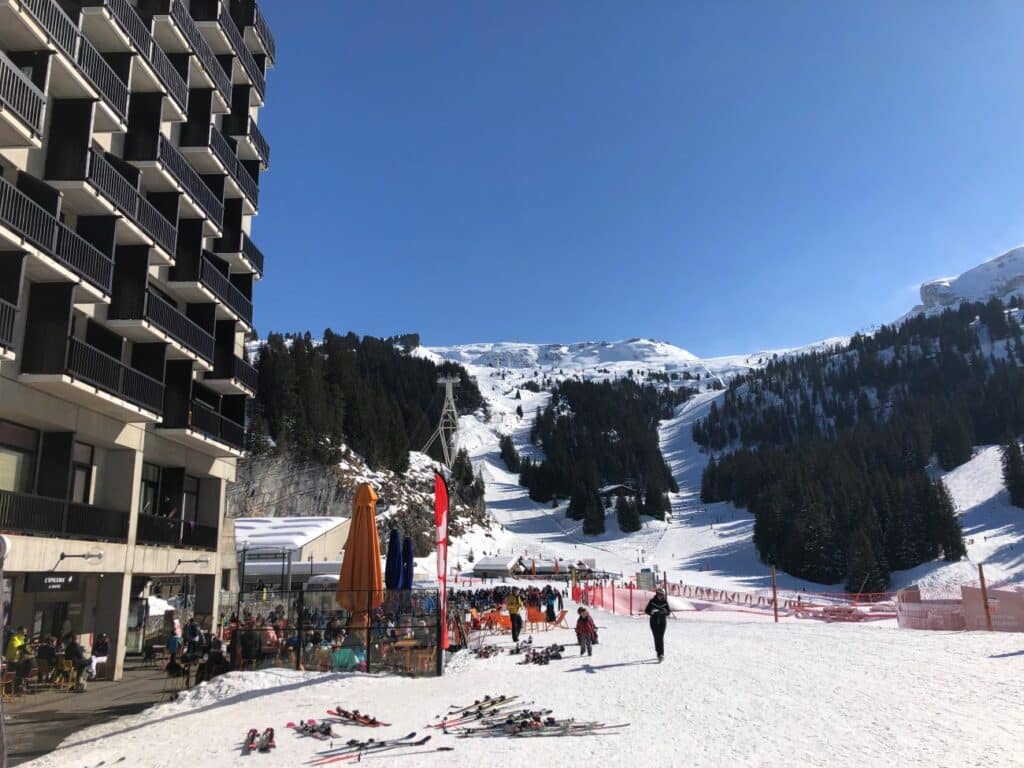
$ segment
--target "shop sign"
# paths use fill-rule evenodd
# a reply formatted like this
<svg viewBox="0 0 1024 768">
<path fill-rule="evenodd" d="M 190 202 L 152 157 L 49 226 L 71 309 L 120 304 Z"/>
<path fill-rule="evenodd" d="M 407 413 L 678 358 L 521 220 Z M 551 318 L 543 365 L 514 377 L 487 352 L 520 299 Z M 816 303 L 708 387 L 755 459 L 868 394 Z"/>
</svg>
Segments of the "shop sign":
<svg viewBox="0 0 1024 768">
<path fill-rule="evenodd" d="M 25 592 L 54 592 L 78 590 L 79 575 L 73 574 L 30 573 L 25 576 Z"/>
</svg>

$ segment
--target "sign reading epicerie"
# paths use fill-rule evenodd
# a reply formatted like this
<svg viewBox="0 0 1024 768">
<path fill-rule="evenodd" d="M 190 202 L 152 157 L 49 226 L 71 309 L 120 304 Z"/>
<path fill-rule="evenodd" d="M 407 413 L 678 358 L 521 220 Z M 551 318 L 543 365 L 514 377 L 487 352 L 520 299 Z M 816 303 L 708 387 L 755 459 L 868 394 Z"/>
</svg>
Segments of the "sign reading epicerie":
<svg viewBox="0 0 1024 768">
<path fill-rule="evenodd" d="M 25 592 L 47 592 L 68 591 L 77 589 L 78 579 L 77 574 L 61 574 L 31 573 L 26 575 L 25 582 Z"/>
</svg>

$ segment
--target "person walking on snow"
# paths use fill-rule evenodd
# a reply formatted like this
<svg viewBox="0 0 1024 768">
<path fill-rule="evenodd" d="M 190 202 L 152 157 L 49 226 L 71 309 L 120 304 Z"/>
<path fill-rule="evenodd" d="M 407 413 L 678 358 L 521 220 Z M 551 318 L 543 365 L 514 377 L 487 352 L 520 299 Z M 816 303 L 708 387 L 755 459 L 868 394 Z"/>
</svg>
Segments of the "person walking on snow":
<svg viewBox="0 0 1024 768">
<path fill-rule="evenodd" d="M 664 639 L 667 623 L 667 619 L 671 611 L 669 607 L 664 589 L 658 588 L 654 596 L 648 603 L 644 611 L 650 618 L 650 626 L 653 637 L 658 663 L 662 662 L 664 658 Z"/>
<path fill-rule="evenodd" d="M 518 588 L 514 588 L 505 601 L 509 613 L 511 625 L 512 639 L 514 643 L 518 642 L 523 622 L 521 612 L 523 605 L 523 601 L 519 593 Z"/>
<path fill-rule="evenodd" d="M 581 607 L 578 610 L 578 617 L 575 629 L 580 647 L 580 655 L 592 656 L 592 647 L 593 643 L 596 638 L 596 628 L 593 620 L 585 608 Z"/>
</svg>

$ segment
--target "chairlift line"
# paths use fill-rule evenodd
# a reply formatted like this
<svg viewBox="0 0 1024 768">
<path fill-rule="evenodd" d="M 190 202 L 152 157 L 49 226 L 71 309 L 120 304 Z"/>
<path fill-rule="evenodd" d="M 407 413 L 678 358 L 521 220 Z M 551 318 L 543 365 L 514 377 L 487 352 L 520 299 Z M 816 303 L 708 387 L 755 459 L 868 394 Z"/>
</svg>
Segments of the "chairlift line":
<svg viewBox="0 0 1024 768">
<path fill-rule="evenodd" d="M 438 379 L 438 384 L 445 387 L 445 397 L 438 426 L 427 442 L 423 449 L 423 453 L 427 453 L 435 441 L 440 439 L 444 464 L 451 470 L 456 453 L 458 438 L 458 413 L 455 405 L 454 388 L 461 382 L 458 377 L 445 376 Z"/>
</svg>

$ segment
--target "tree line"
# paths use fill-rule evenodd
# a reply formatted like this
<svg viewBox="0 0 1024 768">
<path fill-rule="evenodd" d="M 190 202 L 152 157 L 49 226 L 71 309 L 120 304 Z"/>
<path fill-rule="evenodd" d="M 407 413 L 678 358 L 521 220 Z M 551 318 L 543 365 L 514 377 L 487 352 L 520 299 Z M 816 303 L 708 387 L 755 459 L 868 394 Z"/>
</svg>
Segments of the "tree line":
<svg viewBox="0 0 1024 768">
<path fill-rule="evenodd" d="M 401 472 L 408 468 L 408 451 L 422 449 L 439 417 L 444 395 L 436 382 L 439 376 L 458 376 L 457 406 L 460 413 L 471 413 L 485 406 L 477 385 L 462 367 L 450 362 L 439 364 L 404 353 L 417 337 L 410 335 L 385 340 L 351 333 L 341 335 L 326 329 L 319 343 L 309 334 L 270 334 L 256 354 L 255 364 L 258 374 L 258 388 L 250 425 L 250 450 L 256 455 L 274 451 L 330 465 L 339 461 L 344 444 L 362 456 L 370 467 Z M 440 458 L 439 446 L 434 446 L 433 457 Z"/>
<path fill-rule="evenodd" d="M 798 576 L 825 583 L 844 581 L 852 591 L 876 591 L 887 587 L 890 570 L 902 570 L 939 557 L 954 561 L 965 555 L 959 523 L 947 489 L 926 472 L 934 460 L 947 471 L 971 459 L 974 445 L 1004 442 L 1004 470 L 1011 490 L 1024 505 L 1024 461 L 1015 438 L 1024 430 L 1024 345 L 1016 300 L 1008 307 L 998 300 L 966 304 L 934 316 L 918 315 L 869 335 L 854 335 L 848 347 L 790 358 L 774 358 L 765 369 L 735 380 L 723 397 L 692 430 L 695 441 L 720 455 L 707 465 L 701 486 L 704 502 L 731 501 L 755 514 L 755 542 L 762 559 Z"/>
</svg>

